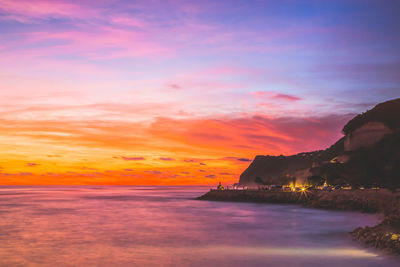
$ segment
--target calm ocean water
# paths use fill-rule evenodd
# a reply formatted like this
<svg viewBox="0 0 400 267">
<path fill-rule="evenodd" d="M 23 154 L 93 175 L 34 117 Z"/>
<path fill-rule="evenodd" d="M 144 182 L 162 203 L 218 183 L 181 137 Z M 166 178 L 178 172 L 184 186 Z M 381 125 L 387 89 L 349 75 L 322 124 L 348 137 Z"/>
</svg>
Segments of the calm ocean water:
<svg viewBox="0 0 400 267">
<path fill-rule="evenodd" d="M 293 205 L 278 205 L 198 201 L 192 199 L 209 190 L 203 187 L 136 187 L 108 186 L 2 187 L 0 189 L 0 266 L 287 266 L 400 266 L 400 259 L 383 254 L 350 239 L 347 233 L 358 226 L 373 225 L 377 222 L 376 216 L 350 212 L 342 212 L 308 209 Z"/>
</svg>

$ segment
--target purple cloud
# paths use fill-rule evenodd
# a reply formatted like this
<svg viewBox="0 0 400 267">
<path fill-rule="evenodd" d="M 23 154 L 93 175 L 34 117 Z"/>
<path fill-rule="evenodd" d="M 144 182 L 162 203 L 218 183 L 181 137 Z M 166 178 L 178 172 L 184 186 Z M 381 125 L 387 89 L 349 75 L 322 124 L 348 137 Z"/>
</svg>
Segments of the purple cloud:
<svg viewBox="0 0 400 267">
<path fill-rule="evenodd" d="M 128 161 L 136 161 L 145 160 L 145 158 L 143 157 L 128 157 L 122 156 L 122 159 Z"/>
<path fill-rule="evenodd" d="M 245 162 L 249 162 L 253 160 L 247 158 L 231 157 L 223 157 L 225 158 L 221 158 L 221 160 L 235 160 Z"/>
<path fill-rule="evenodd" d="M 27 163 L 26 166 L 31 167 L 35 167 L 39 165 L 40 164 L 34 163 Z"/>
<path fill-rule="evenodd" d="M 166 161 L 174 161 L 175 159 L 167 157 L 160 157 L 159 160 Z"/>
<path fill-rule="evenodd" d="M 5 176 L 28 176 L 33 175 L 33 173 L 27 172 L 21 172 L 17 173 L 0 173 L 0 175 Z"/>
</svg>

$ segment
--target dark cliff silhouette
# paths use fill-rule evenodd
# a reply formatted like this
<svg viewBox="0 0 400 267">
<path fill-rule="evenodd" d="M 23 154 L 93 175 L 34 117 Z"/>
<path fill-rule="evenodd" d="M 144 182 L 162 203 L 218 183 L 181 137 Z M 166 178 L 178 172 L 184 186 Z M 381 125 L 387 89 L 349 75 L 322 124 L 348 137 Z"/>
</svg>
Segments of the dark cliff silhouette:
<svg viewBox="0 0 400 267">
<path fill-rule="evenodd" d="M 240 176 L 239 185 L 280 184 L 284 184 L 285 179 L 288 175 L 297 177 L 297 181 L 303 182 L 320 177 L 330 184 L 349 184 L 355 187 L 359 186 L 370 187 L 375 185 L 394 189 L 400 187 L 400 99 L 395 99 L 376 105 L 373 109 L 358 115 L 348 122 L 343 128 L 344 137 L 325 150 L 301 153 L 289 156 L 256 156 L 252 163 Z"/>
</svg>

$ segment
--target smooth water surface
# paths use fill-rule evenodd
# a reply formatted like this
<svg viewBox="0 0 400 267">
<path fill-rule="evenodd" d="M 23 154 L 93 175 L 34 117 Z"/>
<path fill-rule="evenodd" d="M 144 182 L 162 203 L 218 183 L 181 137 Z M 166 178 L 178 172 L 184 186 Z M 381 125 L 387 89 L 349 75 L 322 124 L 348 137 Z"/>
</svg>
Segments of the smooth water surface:
<svg viewBox="0 0 400 267">
<path fill-rule="evenodd" d="M 259 204 L 199 201 L 193 199 L 206 192 L 209 188 L 191 187 L 69 186 L 71 187 L 0 187 L 0 266 L 7 266 L 271 266 L 400 266 L 400 260 L 367 247 L 350 239 L 348 232 L 359 226 L 372 225 L 377 223 L 377 216 L 350 212 L 341 212 L 310 209 L 294 205 Z"/>
</svg>

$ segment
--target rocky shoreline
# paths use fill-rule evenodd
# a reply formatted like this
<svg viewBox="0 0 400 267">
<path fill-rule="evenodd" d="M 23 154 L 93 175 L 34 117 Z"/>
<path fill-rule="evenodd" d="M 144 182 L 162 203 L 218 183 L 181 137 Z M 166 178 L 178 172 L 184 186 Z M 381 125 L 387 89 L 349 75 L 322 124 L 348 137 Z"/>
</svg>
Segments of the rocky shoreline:
<svg viewBox="0 0 400 267">
<path fill-rule="evenodd" d="M 360 227 L 355 229 L 351 234 L 354 238 L 366 244 L 377 248 L 382 249 L 390 253 L 400 255 L 400 235 L 397 233 L 393 233 L 393 232 L 381 229 L 382 227 L 380 225 L 373 227 Z"/>
<path fill-rule="evenodd" d="M 287 203 L 303 205 L 307 207 L 327 209 L 347 211 L 359 211 L 369 213 L 379 213 L 384 215 L 383 221 L 375 227 L 359 227 L 350 233 L 354 238 L 366 244 L 386 251 L 390 253 L 400 255 L 400 196 L 389 191 L 380 189 L 382 190 L 341 190 L 330 192 L 318 190 L 303 192 L 289 192 L 277 191 L 255 190 L 211 190 L 205 194 L 197 198 L 199 200 L 222 201 L 265 203 Z"/>
</svg>

